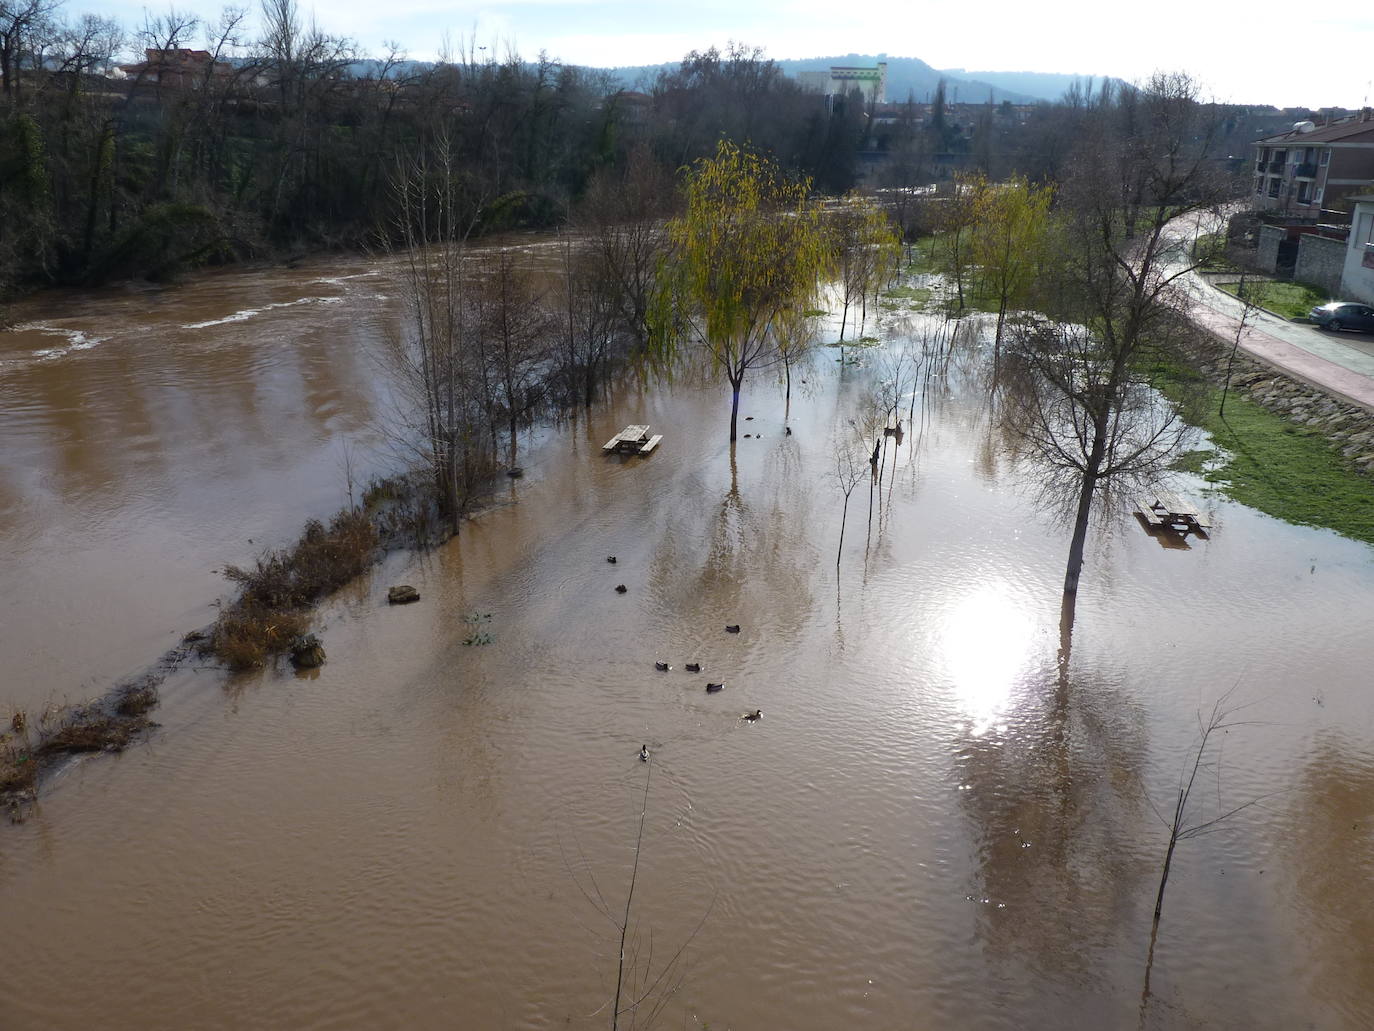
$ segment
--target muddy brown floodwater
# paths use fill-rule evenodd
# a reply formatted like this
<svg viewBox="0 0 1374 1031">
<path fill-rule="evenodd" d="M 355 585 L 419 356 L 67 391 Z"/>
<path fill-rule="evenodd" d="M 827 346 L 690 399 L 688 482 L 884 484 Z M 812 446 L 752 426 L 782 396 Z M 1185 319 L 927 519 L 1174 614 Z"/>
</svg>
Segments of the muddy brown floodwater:
<svg viewBox="0 0 1374 1031">
<path fill-rule="evenodd" d="M 854 493 L 839 580 L 833 567 L 840 512 L 830 441 L 878 364 L 841 369 L 823 349 L 794 393 L 786 436 L 781 388 L 766 376 L 747 387 L 738 447 L 728 447 L 726 390 L 690 381 L 618 388 L 606 406 L 543 435 L 503 500 L 444 549 L 398 557 L 321 610 L 328 664 L 314 676 L 181 671 L 165 684 L 151 742 L 67 768 L 27 822 L 0 832 L 4 992 L 0 1024 L 7 1028 L 607 1027 L 642 802 L 647 798 L 630 925 L 626 999 L 641 1000 L 638 1025 L 723 1029 L 1124 1027 L 1359 1028 L 1374 1024 L 1374 634 L 1374 551 L 1325 531 L 1292 527 L 1218 499 L 1212 539 L 1166 550 L 1121 515 L 1094 539 L 1085 568 L 1068 690 L 1056 690 L 1057 599 L 1068 533 L 990 449 L 982 395 L 959 362 L 926 399 L 886 475 L 869 536 L 866 485 Z M 5 696 L 22 705 L 99 689 L 210 616 L 220 563 L 244 559 L 342 501 L 341 440 L 371 463 L 386 380 L 366 356 L 385 327 L 396 285 L 387 267 L 353 259 L 287 272 L 229 272 L 171 290 L 73 296 L 0 338 L 0 528 Z M 1230 690 L 1251 724 L 1227 732 L 1196 796 L 1198 818 L 1260 800 L 1176 853 L 1144 1016 L 1141 992 L 1167 810 L 1197 738 L 1197 711 Z M 603 457 L 599 446 L 627 422 L 650 422 L 664 443 L 649 459 Z M 920 320 L 885 312 L 883 336 L 899 348 Z M 385 588 L 402 581 L 420 588 L 419 605 L 388 608 Z"/>
</svg>

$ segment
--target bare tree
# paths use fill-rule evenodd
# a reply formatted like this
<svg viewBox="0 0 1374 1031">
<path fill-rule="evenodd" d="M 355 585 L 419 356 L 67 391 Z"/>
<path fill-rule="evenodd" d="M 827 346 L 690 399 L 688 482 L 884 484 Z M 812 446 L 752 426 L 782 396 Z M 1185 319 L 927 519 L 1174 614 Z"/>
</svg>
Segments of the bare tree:
<svg viewBox="0 0 1374 1031">
<path fill-rule="evenodd" d="M 1214 115 L 1198 105 L 1196 85 L 1183 76 L 1157 76 L 1146 88 L 1129 94 L 1130 103 L 1102 109 L 1087 130 L 1074 170 L 1061 193 L 1063 247 L 1041 285 L 1041 304 L 1057 321 L 1023 321 L 1013 344 L 1014 384 L 1004 392 L 1025 452 L 1049 472 L 1045 483 L 1069 501 L 1073 527 L 1064 581 L 1063 630 L 1071 627 L 1093 503 L 1113 480 L 1157 476 L 1182 440 L 1186 427 L 1149 389 L 1145 358 L 1152 353 L 1178 351 L 1195 338 L 1186 318 L 1188 300 L 1174 284 L 1193 267 L 1175 256 L 1180 247 L 1172 222 L 1225 200 L 1230 185 L 1209 157 Z"/>
<path fill-rule="evenodd" d="M 1205 723 L 1199 710 L 1198 717 L 1199 740 L 1190 765 L 1180 774 L 1172 817 L 1168 818 L 1151 803 L 1156 815 L 1170 832 L 1161 871 L 1154 909 L 1141 1004 L 1141 1021 L 1143 1025 L 1150 992 L 1150 980 L 1165 894 L 1175 850 L 1179 842 L 1215 831 L 1226 821 L 1264 800 L 1265 796 L 1258 797 L 1203 818 L 1195 818 L 1190 811 L 1190 803 L 1200 774 L 1210 771 L 1219 776 L 1219 760 L 1208 751 L 1214 737 L 1237 727 L 1255 725 L 1255 721 L 1238 720 L 1233 717 L 1249 706 L 1245 705 L 1227 706 L 1233 691 L 1229 691 L 1215 702 Z M 1218 782 L 1218 801 L 1220 797 L 1220 787 Z"/>
<path fill-rule="evenodd" d="M 519 427 L 536 408 L 543 396 L 548 359 L 549 318 L 528 274 L 517 266 L 515 254 L 504 248 L 480 283 L 479 309 L 481 349 L 489 368 L 487 381 L 495 385 L 508 436 L 511 464 L 515 464 Z"/>
<path fill-rule="evenodd" d="M 25 63 L 34 64 L 33 56 L 41 47 L 53 30 L 52 16 L 61 5 L 62 0 L 0 0 L 0 77 L 3 81 L 3 97 L 16 107 L 22 102 L 22 74 Z"/>
<path fill-rule="evenodd" d="M 1254 297 L 1259 292 L 1252 283 L 1247 282 L 1247 276 L 1244 269 L 1237 285 L 1237 295 L 1242 307 L 1241 316 L 1237 323 L 1228 355 L 1225 378 L 1218 411 L 1219 416 L 1224 419 L 1225 406 L 1229 393 L 1235 359 L 1241 342 L 1247 332 L 1248 325 L 1260 308 Z"/>
<path fill-rule="evenodd" d="M 663 314 L 655 303 L 660 265 L 667 252 L 668 243 L 662 219 L 671 212 L 676 192 L 671 178 L 643 145 L 632 148 L 623 170 L 603 169 L 593 176 L 573 222 L 588 243 L 584 261 L 598 266 L 608 285 L 614 285 L 618 311 L 624 327 L 642 349 L 655 333 L 654 321 Z"/>
<path fill-rule="evenodd" d="M 493 436 L 469 341 L 473 331 L 470 303 L 471 285 L 465 259 L 465 242 L 472 226 L 471 206 L 463 201 L 451 149 L 441 141 L 436 158 L 420 157 L 400 166 L 395 179 L 398 213 L 397 232 L 405 247 L 407 325 L 395 348 L 396 363 L 413 402 L 415 418 L 404 430 L 406 441 L 417 448 L 431 477 L 439 503 L 453 533 L 457 534 L 470 500 L 492 471 Z"/>
<path fill-rule="evenodd" d="M 843 496 L 842 521 L 837 549 L 836 568 L 840 566 L 843 542 L 847 520 L 847 510 L 851 495 L 863 475 L 868 453 L 866 442 L 861 438 L 856 428 L 851 423 L 837 429 L 834 444 L 834 473 L 837 485 Z"/>
</svg>

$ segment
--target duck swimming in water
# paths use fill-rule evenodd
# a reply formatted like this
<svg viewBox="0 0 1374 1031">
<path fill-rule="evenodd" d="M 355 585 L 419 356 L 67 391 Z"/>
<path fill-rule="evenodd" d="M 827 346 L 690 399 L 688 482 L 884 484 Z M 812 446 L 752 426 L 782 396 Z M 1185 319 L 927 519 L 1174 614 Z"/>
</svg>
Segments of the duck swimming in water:
<svg viewBox="0 0 1374 1031">
<path fill-rule="evenodd" d="M 742 714 L 740 718 L 743 720 L 750 722 L 755 722 L 761 718 L 761 710 L 759 709 L 754 710 L 754 711 Z"/>
<path fill-rule="evenodd" d="M 627 592 L 628 588 L 624 584 L 620 584 L 615 587 L 615 591 L 622 594 Z"/>
<path fill-rule="evenodd" d="M 655 661 L 655 667 L 657 671 L 664 672 L 670 671 L 672 668 L 667 662 L 659 661 Z"/>
<path fill-rule="evenodd" d="M 617 564 L 617 556 L 611 555 L 607 557 L 606 561 L 611 564 Z"/>
<path fill-rule="evenodd" d="M 650 757 L 650 754 L 646 744 L 641 746 L 638 756 L 641 761 L 648 761 Z"/>
<path fill-rule="evenodd" d="M 725 687 L 724 681 L 719 683 L 708 683 L 706 686 L 706 693 L 716 693 L 722 691 Z"/>
<path fill-rule="evenodd" d="M 693 662 L 685 664 L 685 670 L 692 673 L 699 673 L 701 670 L 701 664 Z"/>
<path fill-rule="evenodd" d="M 727 625 L 725 628 L 726 632 L 731 633 L 740 633 L 741 629 L 740 625 L 737 624 L 733 625 Z"/>
</svg>

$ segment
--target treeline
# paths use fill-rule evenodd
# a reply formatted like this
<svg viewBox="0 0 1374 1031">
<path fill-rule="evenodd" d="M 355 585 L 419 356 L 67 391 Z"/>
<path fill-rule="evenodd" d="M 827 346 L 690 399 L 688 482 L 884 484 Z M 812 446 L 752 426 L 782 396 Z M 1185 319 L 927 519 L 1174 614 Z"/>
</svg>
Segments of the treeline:
<svg viewBox="0 0 1374 1031">
<path fill-rule="evenodd" d="M 560 223 L 582 198 L 597 169 L 622 167 L 638 145 L 669 171 L 711 152 L 721 134 L 753 141 L 830 192 L 852 186 L 863 133 L 862 111 L 804 93 L 757 51 L 740 47 L 691 55 L 641 93 L 623 93 L 607 74 L 540 59 L 494 59 L 474 44 L 433 64 L 417 65 L 396 50 L 369 62 L 353 43 L 308 23 L 293 0 L 265 0 L 255 35 L 242 10 L 229 10 L 213 25 L 176 12 L 148 17 L 136 31 L 94 15 L 64 21 L 57 0 L 0 0 L 0 289 L 42 283 L 88 283 L 121 276 L 165 277 L 189 266 L 299 248 L 357 245 L 399 235 L 394 184 L 398 163 L 433 154 L 440 140 L 460 170 L 473 233 Z M 209 58 L 141 61 L 120 78 L 114 63 L 136 52 L 170 53 L 202 48 Z"/>
</svg>

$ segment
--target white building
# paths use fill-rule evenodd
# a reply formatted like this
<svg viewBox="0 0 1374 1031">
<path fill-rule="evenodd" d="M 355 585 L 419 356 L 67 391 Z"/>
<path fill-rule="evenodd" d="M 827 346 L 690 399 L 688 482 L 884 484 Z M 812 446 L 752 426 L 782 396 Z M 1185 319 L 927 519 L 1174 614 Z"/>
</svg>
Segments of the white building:
<svg viewBox="0 0 1374 1031">
<path fill-rule="evenodd" d="M 875 67 L 844 66 L 831 66 L 828 70 L 806 71 L 798 73 L 798 81 L 804 89 L 826 95 L 845 95 L 856 88 L 861 91 L 866 102 L 886 103 L 885 85 L 887 62 L 879 62 Z"/>
<path fill-rule="evenodd" d="M 1350 198 L 1354 203 L 1350 235 L 1347 240 L 1346 256 L 1342 276 L 1342 299 L 1349 299 L 1374 304 L 1374 194 L 1363 194 Z"/>
</svg>

